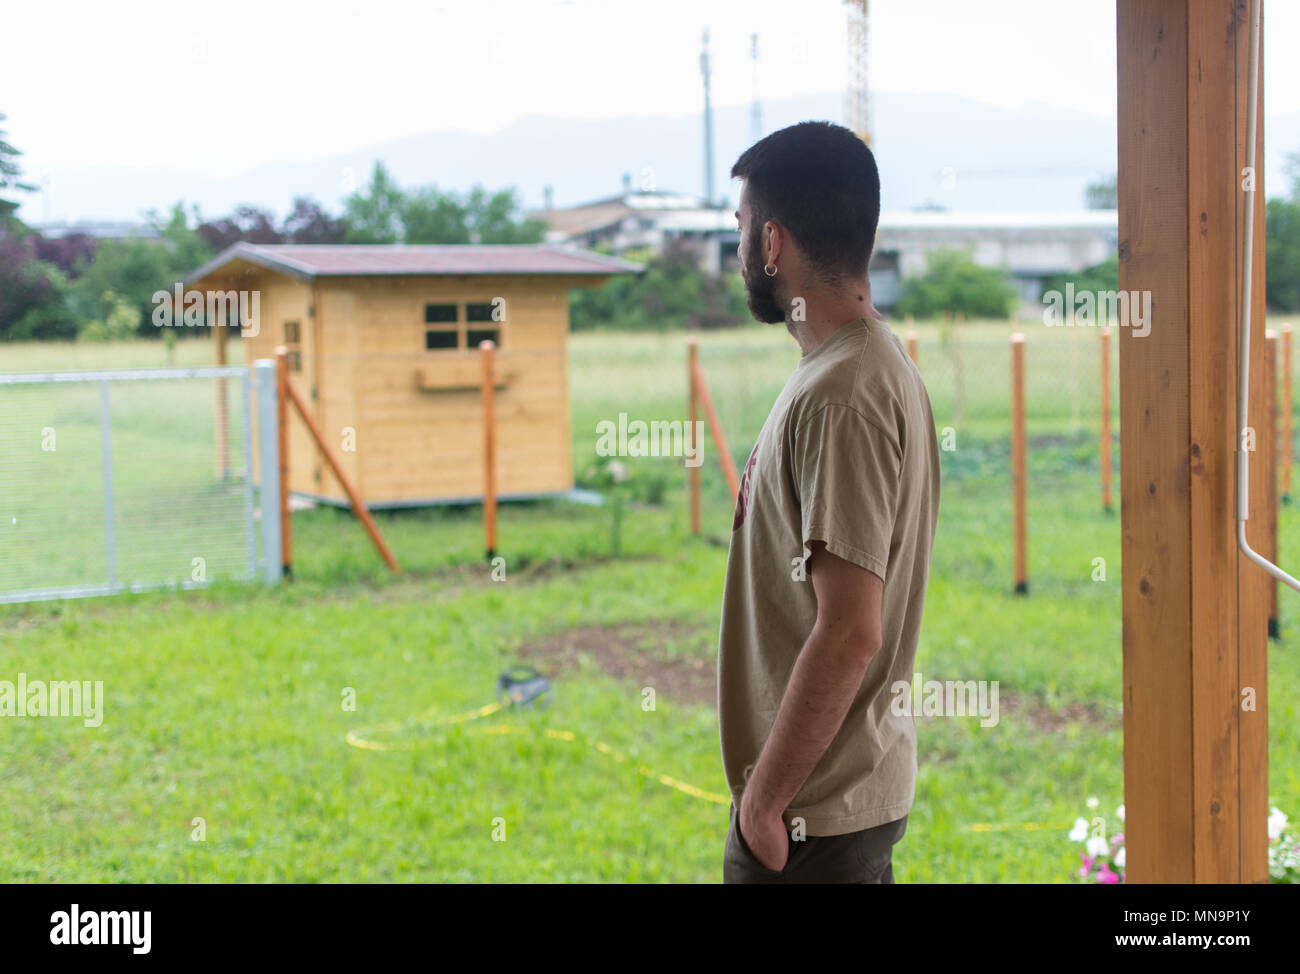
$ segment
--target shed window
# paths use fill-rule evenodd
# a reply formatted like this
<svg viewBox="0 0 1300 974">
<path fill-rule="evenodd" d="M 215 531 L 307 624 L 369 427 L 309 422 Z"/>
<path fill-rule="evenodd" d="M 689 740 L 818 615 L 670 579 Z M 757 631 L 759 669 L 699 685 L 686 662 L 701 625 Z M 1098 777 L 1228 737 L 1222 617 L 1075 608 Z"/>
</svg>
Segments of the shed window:
<svg viewBox="0 0 1300 974">
<path fill-rule="evenodd" d="M 500 334 L 498 328 L 484 328 L 480 329 L 469 329 L 467 332 L 467 347 L 472 350 L 477 349 L 482 341 L 491 340 L 495 346 L 500 347 Z"/>
<path fill-rule="evenodd" d="M 459 320 L 460 320 L 458 304 L 443 304 L 431 303 L 425 305 L 425 350 L 456 349 L 459 345 L 460 335 Z"/>
<path fill-rule="evenodd" d="M 301 346 L 301 336 L 300 321 L 284 321 L 284 343 L 287 353 L 286 357 L 288 370 L 292 372 L 301 372 L 302 367 Z"/>
<path fill-rule="evenodd" d="M 425 350 L 450 349 L 458 348 L 458 330 L 427 329 L 425 335 Z"/>
<path fill-rule="evenodd" d="M 425 323 L 455 323 L 459 322 L 458 308 L 457 304 L 425 304 Z"/>
</svg>

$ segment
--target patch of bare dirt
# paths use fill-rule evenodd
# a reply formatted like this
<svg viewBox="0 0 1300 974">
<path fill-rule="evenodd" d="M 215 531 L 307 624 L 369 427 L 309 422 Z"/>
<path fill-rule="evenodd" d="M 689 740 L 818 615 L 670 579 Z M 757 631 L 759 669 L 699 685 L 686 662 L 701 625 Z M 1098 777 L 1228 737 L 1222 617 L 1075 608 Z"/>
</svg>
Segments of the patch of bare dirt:
<svg viewBox="0 0 1300 974">
<path fill-rule="evenodd" d="M 657 697 L 679 702 L 716 706 L 716 656 L 711 650 L 716 631 L 687 621 L 671 620 L 573 628 L 552 634 L 521 646 L 518 656 L 550 677 L 576 671 L 586 664 L 594 665 L 614 679 L 625 680 L 639 687 L 654 687 Z"/>
<path fill-rule="evenodd" d="M 1062 729 L 1069 725 L 1079 723 L 1106 730 L 1119 728 L 1123 722 L 1118 710 L 1091 703 L 1070 702 L 1057 709 L 1050 708 L 1039 699 L 1011 693 L 999 693 L 999 717 L 1011 715 L 1026 720 L 1039 730 L 1054 731 Z"/>
</svg>

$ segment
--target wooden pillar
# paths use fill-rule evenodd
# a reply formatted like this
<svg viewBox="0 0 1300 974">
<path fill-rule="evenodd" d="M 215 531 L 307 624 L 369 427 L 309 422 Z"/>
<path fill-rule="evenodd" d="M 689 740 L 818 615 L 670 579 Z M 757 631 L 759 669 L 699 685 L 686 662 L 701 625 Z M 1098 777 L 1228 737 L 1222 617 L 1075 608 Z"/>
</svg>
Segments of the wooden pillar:
<svg viewBox="0 0 1300 974">
<path fill-rule="evenodd" d="M 1252 376 L 1263 376 L 1263 183 L 1256 173 L 1254 193 L 1244 191 L 1249 4 L 1172 0 L 1117 0 L 1119 269 L 1120 291 L 1150 292 L 1149 333 L 1127 326 L 1119 329 L 1120 382 L 1123 644 L 1123 709 L 1127 882 L 1267 882 L 1266 574 L 1239 554 L 1236 544 L 1235 481 L 1237 355 L 1252 355 Z M 1245 205 L 1256 205 L 1255 315 L 1251 349 L 1238 350 L 1238 300 L 1241 221 Z M 1252 454 L 1250 543 L 1264 550 L 1264 475 Z M 1265 408 L 1263 383 L 1253 381 L 1250 406 L 1253 423 Z M 1260 100 L 1257 159 L 1263 161 L 1263 104 Z M 1247 687 L 1255 709 L 1242 708 Z"/>
<path fill-rule="evenodd" d="M 906 346 L 908 354 L 914 364 L 919 364 L 918 341 L 917 333 L 913 330 L 908 330 L 906 334 Z"/>
</svg>

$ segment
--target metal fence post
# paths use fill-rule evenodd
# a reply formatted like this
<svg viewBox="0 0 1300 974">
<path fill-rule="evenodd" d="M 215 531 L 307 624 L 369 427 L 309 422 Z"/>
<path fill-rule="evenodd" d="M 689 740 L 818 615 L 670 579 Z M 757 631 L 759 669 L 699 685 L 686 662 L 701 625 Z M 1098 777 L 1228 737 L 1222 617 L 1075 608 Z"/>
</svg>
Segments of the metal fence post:
<svg viewBox="0 0 1300 974">
<path fill-rule="evenodd" d="M 108 379 L 100 379 L 101 435 L 101 445 L 103 480 L 103 498 L 104 502 L 107 579 L 110 590 L 117 587 L 115 521 L 111 435 L 111 422 Z"/>
<path fill-rule="evenodd" d="M 279 429 L 277 407 L 277 385 L 276 362 L 270 359 L 257 359 L 254 364 L 256 376 L 258 420 L 259 491 L 263 548 L 263 573 L 266 584 L 278 583 L 282 576 L 282 559 L 280 513 Z"/>
<path fill-rule="evenodd" d="M 252 395 L 252 386 L 250 374 L 246 368 L 242 374 L 240 382 L 244 462 L 243 467 L 246 489 L 245 494 L 245 509 L 248 576 L 250 580 L 257 577 L 256 540 L 256 531 L 254 523 L 255 500 L 253 482 L 251 413 L 253 408 Z M 228 464 L 224 475 L 229 476 Z"/>
</svg>

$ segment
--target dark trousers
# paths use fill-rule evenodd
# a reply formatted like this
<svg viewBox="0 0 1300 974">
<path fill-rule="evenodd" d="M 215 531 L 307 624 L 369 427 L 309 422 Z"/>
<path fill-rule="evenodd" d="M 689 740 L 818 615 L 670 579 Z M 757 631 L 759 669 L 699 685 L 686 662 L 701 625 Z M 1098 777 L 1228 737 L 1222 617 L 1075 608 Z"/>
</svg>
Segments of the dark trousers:
<svg viewBox="0 0 1300 974">
<path fill-rule="evenodd" d="M 785 868 L 778 872 L 763 865 L 750 851 L 740 831 L 737 812 L 733 803 L 730 810 L 730 825 L 725 844 L 723 883 L 794 884 L 846 883 L 859 884 L 893 884 L 892 847 L 905 833 L 907 816 L 883 825 L 855 832 L 831 836 L 807 836 L 800 841 L 789 838 L 789 854 Z"/>
</svg>

